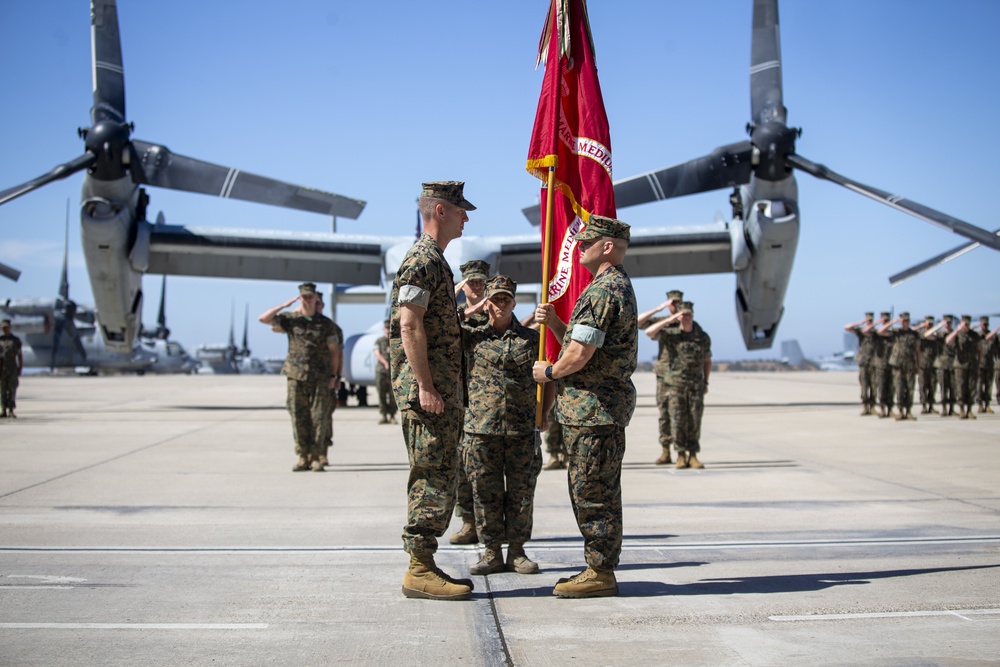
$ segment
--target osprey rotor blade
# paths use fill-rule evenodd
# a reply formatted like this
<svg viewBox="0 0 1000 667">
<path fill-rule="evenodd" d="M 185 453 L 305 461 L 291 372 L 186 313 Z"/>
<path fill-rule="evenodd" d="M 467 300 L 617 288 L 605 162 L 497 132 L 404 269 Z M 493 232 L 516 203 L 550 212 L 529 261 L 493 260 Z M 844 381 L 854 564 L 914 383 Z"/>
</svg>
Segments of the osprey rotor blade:
<svg viewBox="0 0 1000 667">
<path fill-rule="evenodd" d="M 927 270 L 945 263 L 963 255 L 981 246 L 980 242 L 969 242 L 947 251 L 896 274 L 892 275 L 889 279 L 890 285 L 894 287 Z M 1000 229 L 994 231 L 994 234 L 1000 236 Z"/>
<path fill-rule="evenodd" d="M 114 0 L 91 0 L 92 38 L 92 56 L 94 99 L 91 115 L 92 124 L 97 125 L 100 121 L 109 120 L 120 123 L 126 120 L 123 64 L 116 4 Z"/>
<path fill-rule="evenodd" d="M 996 250 L 1000 251 L 1000 237 L 988 231 L 898 195 L 894 195 L 876 188 L 858 182 L 839 174 L 820 164 L 814 163 L 796 154 L 786 155 L 787 162 L 796 168 L 819 178 L 833 182 L 932 224 Z"/>
<path fill-rule="evenodd" d="M 20 185 L 12 187 L 0 192 L 0 205 L 5 203 L 45 185 L 53 181 L 63 179 L 77 172 L 90 167 L 96 162 L 97 158 L 94 154 L 88 152 L 66 163 L 59 165 L 47 173 Z"/>
<path fill-rule="evenodd" d="M 1 275 L 15 282 L 20 278 L 21 272 L 18 270 L 6 264 L 0 263 L 0 275 Z"/>
<path fill-rule="evenodd" d="M 164 146 L 133 139 L 134 152 L 131 167 L 134 182 L 143 184 L 248 201 L 354 219 L 360 215 L 366 202 L 306 187 L 295 185 L 172 153 Z"/>
<path fill-rule="evenodd" d="M 783 105 L 779 26 L 777 0 L 754 0 L 751 54 L 750 85 L 751 89 L 751 110 L 753 124 L 760 126 L 769 121 L 776 121 L 782 124 L 786 123 L 786 110 Z"/>
</svg>

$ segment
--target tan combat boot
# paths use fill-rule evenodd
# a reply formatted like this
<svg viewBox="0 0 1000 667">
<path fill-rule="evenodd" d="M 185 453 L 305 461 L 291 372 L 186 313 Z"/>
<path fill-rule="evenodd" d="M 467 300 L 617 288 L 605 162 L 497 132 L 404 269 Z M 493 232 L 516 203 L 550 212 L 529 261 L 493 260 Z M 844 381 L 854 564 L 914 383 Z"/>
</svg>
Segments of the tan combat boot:
<svg viewBox="0 0 1000 667">
<path fill-rule="evenodd" d="M 565 580 L 561 579 L 554 588 L 553 594 L 559 597 L 568 598 L 583 598 L 616 596 L 618 592 L 616 579 L 613 570 L 601 571 L 589 567 L 581 573 Z"/>
<path fill-rule="evenodd" d="M 549 459 L 543 467 L 544 470 L 551 470 L 564 469 L 565 465 L 558 454 L 551 453 Z"/>
<path fill-rule="evenodd" d="M 320 458 L 316 458 L 311 461 L 310 466 L 310 470 L 317 472 L 324 472 L 324 467 Z"/>
<path fill-rule="evenodd" d="M 675 466 L 676 469 L 684 469 L 689 467 L 688 453 L 680 450 L 677 454 L 677 460 Z"/>
<path fill-rule="evenodd" d="M 992 409 L 988 403 L 984 404 L 984 412 L 988 414 L 995 414 L 993 409 Z"/>
<path fill-rule="evenodd" d="M 463 519 L 463 525 L 459 530 L 449 538 L 451 544 L 461 545 L 478 543 L 478 537 L 475 526 L 471 519 Z"/>
<path fill-rule="evenodd" d="M 688 464 L 690 468 L 695 469 L 703 469 L 705 466 L 698 459 L 695 453 L 691 453 L 688 458 Z"/>
<path fill-rule="evenodd" d="M 475 575 L 486 575 L 505 571 L 505 565 L 502 556 L 501 548 L 499 544 L 494 544 L 486 547 L 481 558 L 477 563 L 470 567 L 470 574 Z"/>
<path fill-rule="evenodd" d="M 410 566 L 404 577 L 402 589 L 404 597 L 437 600 L 465 600 L 471 597 L 472 587 L 457 580 L 451 579 L 436 567 L 432 555 L 419 556 L 411 556 Z"/>
<path fill-rule="evenodd" d="M 671 464 L 672 462 L 669 446 L 665 447 L 662 447 L 662 453 L 660 457 L 654 461 L 654 465 L 664 465 Z"/>
<path fill-rule="evenodd" d="M 966 418 L 974 420 L 977 419 L 977 418 L 973 412 L 972 405 L 967 405 L 965 408 L 966 414 Z"/>
<path fill-rule="evenodd" d="M 523 543 L 512 542 L 508 548 L 505 565 L 505 569 L 509 572 L 515 572 L 521 574 L 535 574 L 539 572 L 538 564 L 527 557 L 523 547 Z"/>
<path fill-rule="evenodd" d="M 912 413 L 912 409 L 907 409 L 906 414 L 906 419 L 916 421 L 917 417 Z"/>
<path fill-rule="evenodd" d="M 305 456 L 299 456 L 297 461 L 295 465 L 292 470 L 294 472 L 304 471 L 309 470 L 309 462 Z"/>
</svg>

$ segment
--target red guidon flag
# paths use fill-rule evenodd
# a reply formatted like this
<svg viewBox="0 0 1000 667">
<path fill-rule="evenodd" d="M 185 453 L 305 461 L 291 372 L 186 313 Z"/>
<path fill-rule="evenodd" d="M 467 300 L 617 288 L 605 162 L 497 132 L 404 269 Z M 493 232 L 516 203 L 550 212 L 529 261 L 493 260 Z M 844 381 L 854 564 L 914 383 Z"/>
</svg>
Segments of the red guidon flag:
<svg viewBox="0 0 1000 667">
<path fill-rule="evenodd" d="M 548 274 L 542 280 L 549 279 L 547 301 L 552 302 L 561 320 L 568 321 L 578 296 L 592 279 L 590 273 L 580 266 L 574 238 L 594 214 L 616 218 L 612 173 L 612 159 L 609 127 L 598 78 L 592 38 L 584 0 L 551 0 L 539 46 L 538 63 L 545 62 L 545 72 L 526 164 L 527 170 L 545 183 L 542 188 L 542 212 L 543 266 L 546 244 L 549 248 Z M 546 356 L 550 362 L 557 358 L 562 343 L 549 334 L 546 346 Z M 549 170 L 554 165 L 555 169 L 552 193 L 547 188 Z M 547 219 L 546 202 L 549 195 L 553 196 L 551 221 Z"/>
</svg>

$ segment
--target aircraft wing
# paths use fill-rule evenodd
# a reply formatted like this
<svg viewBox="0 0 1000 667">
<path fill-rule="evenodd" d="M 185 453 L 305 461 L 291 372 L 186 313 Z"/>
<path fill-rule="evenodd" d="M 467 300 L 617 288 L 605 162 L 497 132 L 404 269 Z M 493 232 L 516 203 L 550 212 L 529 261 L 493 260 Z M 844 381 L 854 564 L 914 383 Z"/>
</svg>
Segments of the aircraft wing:
<svg viewBox="0 0 1000 667">
<path fill-rule="evenodd" d="M 730 233 L 726 224 L 721 222 L 707 225 L 646 228 L 633 228 L 630 244 L 625 261 L 626 270 L 631 278 L 718 273 L 729 273 L 733 271 Z M 497 271 L 510 276 L 519 282 L 539 282 L 541 275 L 541 239 L 533 235 L 520 237 L 498 238 L 500 248 L 497 259 Z"/>
<path fill-rule="evenodd" d="M 178 275 L 294 281 L 306 280 L 359 285 L 377 285 L 381 283 L 384 251 L 390 246 L 405 240 L 401 238 L 338 234 L 178 226 L 158 224 L 150 227 L 148 246 L 148 272 Z"/>
</svg>

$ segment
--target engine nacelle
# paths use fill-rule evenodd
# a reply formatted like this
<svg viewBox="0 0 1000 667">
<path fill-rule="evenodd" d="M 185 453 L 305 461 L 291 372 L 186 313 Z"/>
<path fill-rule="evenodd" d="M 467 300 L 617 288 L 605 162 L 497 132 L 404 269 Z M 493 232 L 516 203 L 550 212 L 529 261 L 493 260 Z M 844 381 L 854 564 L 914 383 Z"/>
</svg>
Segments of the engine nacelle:
<svg viewBox="0 0 1000 667">
<path fill-rule="evenodd" d="M 378 322 L 365 333 L 351 336 L 345 340 L 343 354 L 344 363 L 342 373 L 344 381 L 350 384 L 366 386 L 375 386 L 375 366 L 377 362 L 374 355 L 375 342 L 383 335 L 383 327 L 382 322 Z"/>
<path fill-rule="evenodd" d="M 750 252 L 750 260 L 743 269 L 736 272 L 737 283 L 735 297 L 737 317 L 748 350 L 771 348 L 784 310 L 783 304 L 794 260 L 799 232 L 799 222 L 797 202 L 797 190 L 793 178 L 777 183 L 758 181 L 743 189 L 744 202 L 752 191 L 757 197 L 745 205 L 744 239 Z"/>
</svg>

